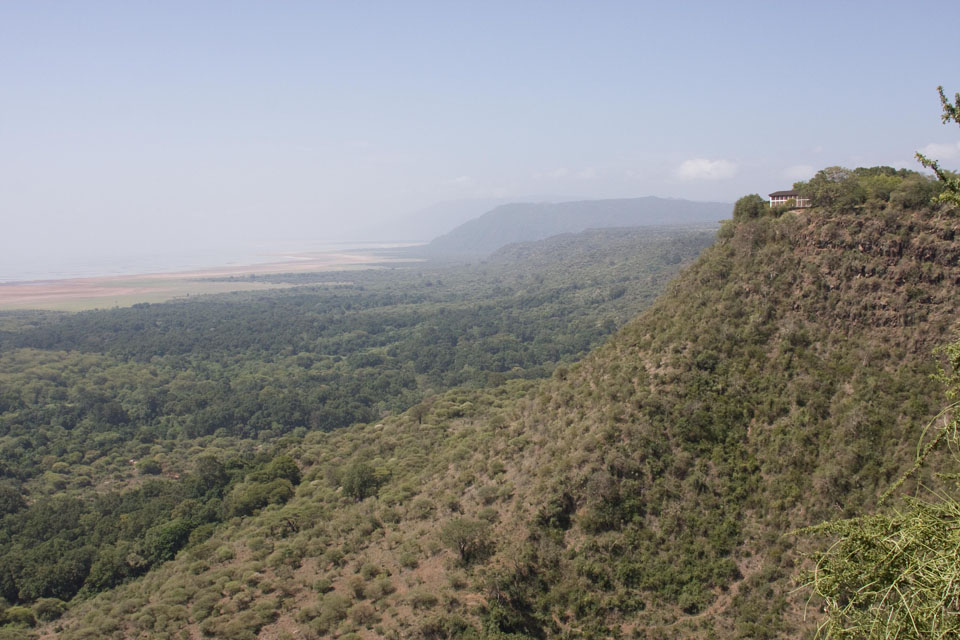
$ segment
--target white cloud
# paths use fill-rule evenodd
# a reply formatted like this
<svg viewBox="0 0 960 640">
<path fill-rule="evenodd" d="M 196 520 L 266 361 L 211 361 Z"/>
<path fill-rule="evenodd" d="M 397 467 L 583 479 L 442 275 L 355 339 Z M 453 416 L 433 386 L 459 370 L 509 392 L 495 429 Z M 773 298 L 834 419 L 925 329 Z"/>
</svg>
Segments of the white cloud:
<svg viewBox="0 0 960 640">
<path fill-rule="evenodd" d="M 727 179 L 732 177 L 736 174 L 738 167 L 733 161 L 722 159 L 716 160 L 712 160 L 701 158 L 694 158 L 685 161 L 679 166 L 676 172 L 677 177 L 683 180 L 712 180 Z"/>
<path fill-rule="evenodd" d="M 596 178 L 598 173 L 596 169 L 592 167 L 588 167 L 579 171 L 576 175 L 577 178 L 581 180 L 592 180 Z"/>
<path fill-rule="evenodd" d="M 782 171 L 781 175 L 785 178 L 794 182 L 808 179 L 815 175 L 816 171 L 811 165 L 800 164 L 788 167 Z"/>
<path fill-rule="evenodd" d="M 920 153 L 929 158 L 936 160 L 951 160 L 960 156 L 960 141 L 957 142 L 944 144 L 938 143 L 930 143 L 921 149 Z"/>
</svg>

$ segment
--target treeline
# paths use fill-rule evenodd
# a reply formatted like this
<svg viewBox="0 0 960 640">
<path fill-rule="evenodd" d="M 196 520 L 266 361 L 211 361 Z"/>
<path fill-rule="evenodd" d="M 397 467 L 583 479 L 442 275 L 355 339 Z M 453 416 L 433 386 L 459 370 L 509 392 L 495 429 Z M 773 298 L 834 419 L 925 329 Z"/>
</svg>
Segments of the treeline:
<svg viewBox="0 0 960 640">
<path fill-rule="evenodd" d="M 944 184 L 933 177 L 916 171 L 885 166 L 851 169 L 835 166 L 818 171 L 811 180 L 794 183 L 799 198 L 808 200 L 812 206 L 825 207 L 837 212 L 846 212 L 866 207 L 878 210 L 929 210 L 933 205 L 933 200 L 943 192 Z M 758 194 L 750 194 L 739 199 L 734 207 L 733 217 L 736 221 L 770 215 L 776 217 L 794 208 L 792 203 L 771 207 L 769 202 Z"/>
<path fill-rule="evenodd" d="M 122 437 L 173 438 L 219 434 L 252 437 L 278 435 L 298 428 L 328 430 L 408 407 L 434 391 L 454 386 L 495 384 L 512 377 L 543 377 L 559 362 L 579 358 L 656 295 L 669 275 L 711 241 L 712 233 L 655 233 L 632 231 L 614 250 L 573 253 L 589 260 L 572 265 L 565 254 L 541 247 L 538 268 L 524 270 L 524 260 L 507 260 L 490 267 L 419 273 L 364 274 L 351 289 L 320 287 L 255 295 L 240 295 L 50 317 L 20 331 L 0 334 L 0 436 L 30 438 L 30 442 L 9 441 L 0 451 L 0 459 L 16 466 L 39 444 L 37 426 L 90 433 L 119 433 Z M 602 244 L 605 237 L 593 235 L 592 244 Z"/>
</svg>

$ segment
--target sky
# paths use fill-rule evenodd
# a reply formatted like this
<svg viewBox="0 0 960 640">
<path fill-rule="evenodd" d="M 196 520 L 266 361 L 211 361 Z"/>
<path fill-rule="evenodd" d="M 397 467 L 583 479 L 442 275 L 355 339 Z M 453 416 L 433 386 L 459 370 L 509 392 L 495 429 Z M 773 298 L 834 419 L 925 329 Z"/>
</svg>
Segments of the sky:
<svg viewBox="0 0 960 640">
<path fill-rule="evenodd" d="M 579 198 L 656 196 L 732 202 L 744 194 L 785 188 L 824 167 L 889 165 L 916 168 L 913 152 L 925 149 L 949 167 L 960 167 L 960 128 L 942 125 L 936 86 L 960 92 L 959 2 L 793 2 L 437 1 L 185 2 L 0 0 L 0 277 L 16 263 L 70 262 L 156 251 L 198 251 L 281 243 L 315 243 L 366 239 L 403 215 L 438 202 L 474 198 L 525 198 L 532 194 Z"/>
</svg>

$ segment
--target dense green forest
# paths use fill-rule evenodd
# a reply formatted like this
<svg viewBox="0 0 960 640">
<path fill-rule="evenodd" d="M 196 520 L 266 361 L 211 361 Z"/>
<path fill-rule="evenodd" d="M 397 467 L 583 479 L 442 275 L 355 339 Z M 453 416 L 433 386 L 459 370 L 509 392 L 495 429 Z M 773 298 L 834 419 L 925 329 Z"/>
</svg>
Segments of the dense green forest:
<svg viewBox="0 0 960 640">
<path fill-rule="evenodd" d="M 547 376 L 560 363 L 576 361 L 657 296 L 669 278 L 714 240 L 711 230 L 648 228 L 595 231 L 504 249 L 481 264 L 269 277 L 302 286 L 264 293 L 228 295 L 73 314 L 12 312 L 3 316 L 0 353 L 0 594 L 11 607 L 5 615 L 12 625 L 58 616 L 67 600 L 89 596 L 140 575 L 209 537 L 220 524 L 292 498 L 301 473 L 286 450 L 306 435 L 377 420 L 416 405 L 425 414 L 436 395 L 451 387 L 476 388 Z"/>
<path fill-rule="evenodd" d="M 141 444 L 182 498 L 162 521 L 164 529 L 126 537 L 125 528 L 106 541 L 102 563 L 118 557 L 112 589 L 82 588 L 62 617 L 38 627 L 42 637 L 395 638 L 812 638 L 823 603 L 801 584 L 820 542 L 797 530 L 876 507 L 879 496 L 910 469 L 925 426 L 941 410 L 943 386 L 933 374 L 951 364 L 933 351 L 955 338 L 960 259 L 949 205 L 913 205 L 893 196 L 914 182 L 936 195 L 937 183 L 914 173 L 878 168 L 828 173 L 831 180 L 862 181 L 882 174 L 897 182 L 856 204 L 790 211 L 763 209 L 725 224 L 716 243 L 674 279 L 653 305 L 579 362 L 559 362 L 547 381 L 519 375 L 493 384 L 485 378 L 432 394 L 405 410 L 344 429 L 291 431 L 262 441 L 217 435 Z M 155 490 L 147 478 L 117 472 L 124 499 L 103 512 L 127 523 L 123 509 Z M 6 609 L 10 624 L 59 615 L 61 600 L 45 596 Z M 946 456 L 932 451 L 926 467 L 908 477 L 901 489 L 909 494 L 941 469 Z M 520 246 L 481 266 L 491 275 L 520 259 L 541 260 Z M 194 527 L 182 545 L 163 546 L 176 522 Z M 17 340 L 52 334 L 44 325 L 16 332 Z M 173 458 L 189 461 L 176 479 L 167 477 Z M 17 505 L 4 522 L 28 524 Z"/>
</svg>

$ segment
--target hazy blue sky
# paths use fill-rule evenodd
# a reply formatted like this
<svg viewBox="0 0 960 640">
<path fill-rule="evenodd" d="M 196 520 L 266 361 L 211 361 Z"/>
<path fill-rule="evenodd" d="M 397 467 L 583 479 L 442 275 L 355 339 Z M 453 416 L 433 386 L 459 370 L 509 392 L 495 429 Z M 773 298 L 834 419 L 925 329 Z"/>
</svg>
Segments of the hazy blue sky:
<svg viewBox="0 0 960 640">
<path fill-rule="evenodd" d="M 448 2 L 171 2 L 58 2 L 0 0 L 0 271 L 13 260 L 55 258 L 170 243 L 192 246 L 286 239 L 318 241 L 351 238 L 371 223 L 443 200 L 538 193 L 582 197 L 666 196 L 731 202 L 742 194 L 783 188 L 825 166 L 889 164 L 914 167 L 913 151 L 930 146 L 948 167 L 960 166 L 960 130 L 940 125 L 936 86 L 960 91 L 960 2 L 603 2 Z"/>
</svg>

